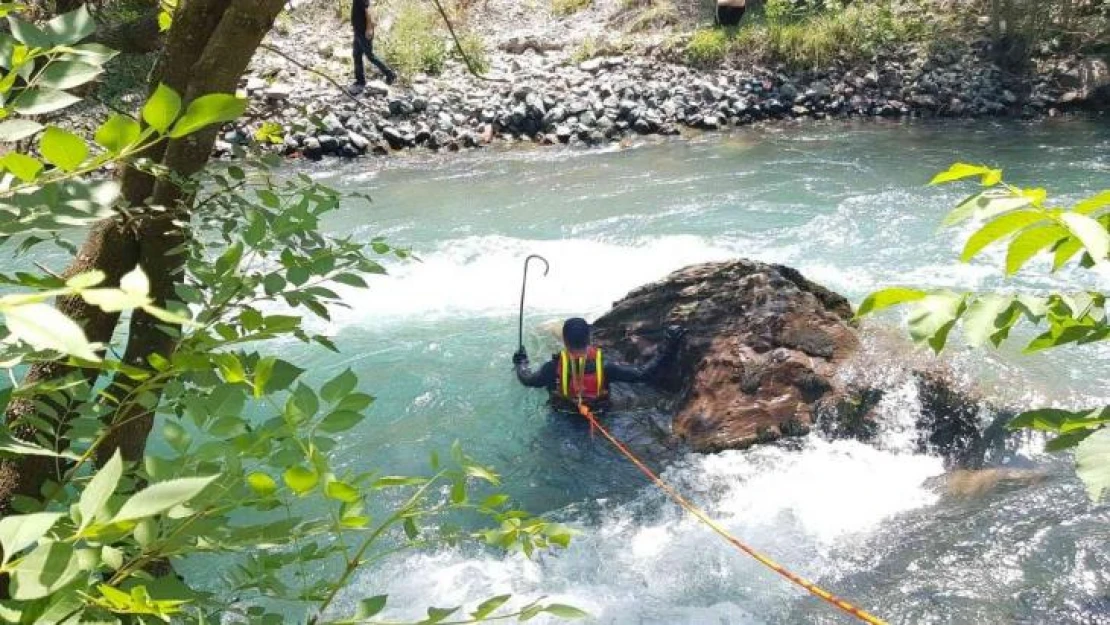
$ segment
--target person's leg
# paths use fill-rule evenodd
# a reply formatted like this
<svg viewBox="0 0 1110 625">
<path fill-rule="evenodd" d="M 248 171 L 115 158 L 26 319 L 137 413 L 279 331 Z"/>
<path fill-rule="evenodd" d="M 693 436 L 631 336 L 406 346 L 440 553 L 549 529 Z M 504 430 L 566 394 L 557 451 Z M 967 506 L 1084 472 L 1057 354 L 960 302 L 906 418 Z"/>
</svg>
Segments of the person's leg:
<svg viewBox="0 0 1110 625">
<path fill-rule="evenodd" d="M 387 83 L 391 83 L 396 79 L 396 74 L 387 64 L 374 54 L 373 49 L 373 39 L 365 37 L 363 39 L 364 45 L 363 49 L 367 57 L 371 62 L 384 76 Z"/>
<path fill-rule="evenodd" d="M 363 49 L 361 41 L 365 37 L 360 37 L 359 33 L 356 32 L 353 37 L 352 52 L 354 67 L 354 81 L 356 85 L 364 85 L 366 81 L 363 59 Z"/>
</svg>

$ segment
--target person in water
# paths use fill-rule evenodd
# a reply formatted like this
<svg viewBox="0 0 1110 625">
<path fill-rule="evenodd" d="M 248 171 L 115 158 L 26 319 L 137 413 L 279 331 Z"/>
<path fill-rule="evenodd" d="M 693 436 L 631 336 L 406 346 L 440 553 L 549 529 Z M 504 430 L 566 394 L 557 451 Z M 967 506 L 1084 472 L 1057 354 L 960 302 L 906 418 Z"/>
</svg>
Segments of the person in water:
<svg viewBox="0 0 1110 625">
<path fill-rule="evenodd" d="M 664 345 L 648 363 L 638 366 L 612 362 L 605 358 L 601 349 L 591 344 L 590 325 L 583 318 L 571 318 L 564 323 L 562 333 L 565 347 L 535 371 L 530 368 L 527 352 L 522 348 L 514 354 L 513 361 L 518 379 L 525 386 L 535 388 L 547 388 L 550 393 L 552 405 L 559 410 L 575 411 L 578 403 L 582 402 L 595 411 L 601 412 L 608 408 L 609 384 L 615 382 L 640 383 L 650 381 L 676 353 L 685 331 L 681 326 L 671 326 L 666 329 Z"/>
</svg>

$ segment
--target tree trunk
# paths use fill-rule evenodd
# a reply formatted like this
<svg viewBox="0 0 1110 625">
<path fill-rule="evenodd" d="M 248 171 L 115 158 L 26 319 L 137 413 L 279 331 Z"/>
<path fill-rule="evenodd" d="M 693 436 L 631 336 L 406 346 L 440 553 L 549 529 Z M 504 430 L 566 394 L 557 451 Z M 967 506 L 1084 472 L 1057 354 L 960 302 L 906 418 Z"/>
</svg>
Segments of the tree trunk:
<svg viewBox="0 0 1110 625">
<path fill-rule="evenodd" d="M 98 268 L 115 281 L 139 264 L 147 274 L 156 305 L 163 306 L 172 299 L 182 274 L 189 210 L 192 200 L 176 185 L 130 168 L 122 174 L 123 200 L 133 208 L 134 220 L 112 219 L 96 225 L 67 275 Z M 252 55 L 284 5 L 283 0 L 182 0 L 152 79 L 152 91 L 161 82 L 183 95 L 184 104 L 204 94 L 234 90 Z M 129 461 L 141 458 L 153 420 L 153 412 L 131 403 L 111 416 L 109 434 L 97 451 L 98 460 L 107 460 L 117 448 Z M 152 149 L 143 155 L 180 176 L 190 176 L 201 170 L 207 162 L 219 129 L 212 127 Z M 156 354 L 169 358 L 177 344 L 176 331 L 167 333 L 163 323 L 138 310 L 132 314 L 124 360 L 129 364 L 149 369 L 149 356 Z M 53 462 L 44 463 L 23 455 L 0 465 L 0 515 L 10 511 L 11 496 L 18 494 L 38 497 L 44 484 L 57 473 Z M 83 324 L 90 341 L 109 343 L 120 316 L 108 314 L 72 298 L 57 302 L 60 308 Z M 30 383 L 53 379 L 73 371 L 57 363 L 33 367 L 25 382 Z M 16 401 L 10 405 L 5 418 L 12 425 L 35 407 L 28 401 Z M 119 398 L 136 384 L 129 378 L 118 374 L 108 389 Z M 69 406 L 59 406 L 58 429 L 63 432 L 70 412 Z M 30 440 L 36 432 L 23 428 L 12 433 Z M 90 384 L 96 381 L 97 371 L 84 372 Z"/>
</svg>

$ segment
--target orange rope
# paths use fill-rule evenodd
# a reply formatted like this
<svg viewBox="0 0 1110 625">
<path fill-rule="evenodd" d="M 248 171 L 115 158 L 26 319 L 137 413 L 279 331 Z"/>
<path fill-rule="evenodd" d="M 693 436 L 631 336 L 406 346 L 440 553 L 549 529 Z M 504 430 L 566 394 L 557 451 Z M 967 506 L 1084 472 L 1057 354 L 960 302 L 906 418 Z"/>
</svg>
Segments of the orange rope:
<svg viewBox="0 0 1110 625">
<path fill-rule="evenodd" d="M 579 403 L 579 413 L 590 422 L 591 430 L 597 430 L 657 486 L 673 500 L 727 541 L 740 550 L 788 580 L 843 611 L 870 625 L 887 625 L 885 621 L 838 597 L 785 568 L 741 541 L 659 477 L 632 452 L 599 423 L 592 411 L 584 404 Z"/>
</svg>

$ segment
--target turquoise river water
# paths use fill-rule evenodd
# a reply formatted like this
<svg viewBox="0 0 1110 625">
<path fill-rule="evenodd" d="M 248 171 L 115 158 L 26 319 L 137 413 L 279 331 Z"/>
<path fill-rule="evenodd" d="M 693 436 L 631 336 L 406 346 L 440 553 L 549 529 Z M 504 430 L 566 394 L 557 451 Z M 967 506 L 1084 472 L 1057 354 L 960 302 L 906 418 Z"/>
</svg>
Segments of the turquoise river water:
<svg viewBox="0 0 1110 625">
<path fill-rule="evenodd" d="M 398 556 L 360 577 L 341 603 L 341 613 L 360 597 L 388 593 L 396 617 L 419 617 L 426 605 L 456 605 L 503 593 L 573 604 L 590 612 L 595 623 L 639 625 L 690 624 L 776 625 L 853 622 L 732 549 L 665 499 L 603 443 L 550 420 L 542 394 L 519 387 L 511 373 L 521 261 L 529 253 L 544 254 L 552 263 L 551 274 L 530 283 L 525 338 L 535 361 L 555 347 L 546 325 L 572 313 L 595 317 L 629 290 L 691 263 L 739 257 L 786 264 L 857 302 L 870 290 L 897 284 L 968 289 L 1044 289 L 1076 286 L 1080 273 L 1049 277 L 1040 262 L 1009 281 L 1000 278 L 1001 253 L 964 265 L 957 256 L 970 229 L 937 232 L 940 219 L 968 189 L 926 187 L 931 175 L 957 159 L 1003 166 L 1013 181 L 1046 186 L 1066 199 L 1110 187 L 1110 125 L 1100 121 L 1050 120 L 1031 124 L 905 125 L 818 125 L 595 151 L 494 151 L 451 157 L 351 163 L 306 171 L 342 189 L 369 192 L 374 204 L 351 203 L 327 227 L 412 248 L 421 262 L 395 263 L 328 326 L 344 354 L 303 353 L 318 380 L 351 366 L 378 400 L 366 422 L 346 436 L 337 452 L 342 467 L 384 467 L 392 474 L 423 470 L 429 448 L 444 450 L 455 440 L 504 475 L 505 489 L 527 509 L 562 521 L 583 532 L 567 551 L 529 560 L 472 545 Z M 1047 456 L 1035 440 L 1022 445 L 1007 461 L 1039 475 L 969 496 L 949 496 L 938 485 L 942 459 L 915 452 L 909 427 L 918 408 L 911 391 L 884 400 L 884 431 L 875 445 L 810 437 L 797 448 L 764 447 L 743 452 L 683 456 L 658 468 L 736 534 L 792 568 L 896 624 L 1110 624 L 1110 508 L 1090 505 L 1068 457 Z M 955 339 L 949 359 L 960 375 L 981 381 L 988 395 L 1011 402 L 1077 407 L 1110 401 L 1109 345 L 1020 357 L 1018 347 L 972 352 Z"/>
</svg>

